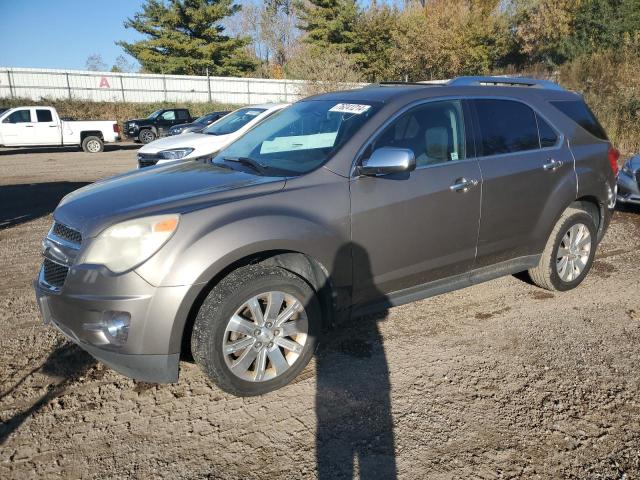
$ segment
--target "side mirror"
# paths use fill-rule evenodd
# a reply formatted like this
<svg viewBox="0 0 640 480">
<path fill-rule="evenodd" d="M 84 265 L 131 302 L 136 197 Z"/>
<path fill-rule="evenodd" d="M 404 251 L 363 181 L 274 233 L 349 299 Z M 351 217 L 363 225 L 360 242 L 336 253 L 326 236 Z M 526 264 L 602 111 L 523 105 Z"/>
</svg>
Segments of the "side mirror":
<svg viewBox="0 0 640 480">
<path fill-rule="evenodd" d="M 401 148 L 383 147 L 374 151 L 369 159 L 364 161 L 359 168 L 359 173 L 363 175 L 372 176 L 383 175 L 395 173 L 408 172 L 415 170 L 416 166 L 415 156 L 412 150 Z"/>
</svg>

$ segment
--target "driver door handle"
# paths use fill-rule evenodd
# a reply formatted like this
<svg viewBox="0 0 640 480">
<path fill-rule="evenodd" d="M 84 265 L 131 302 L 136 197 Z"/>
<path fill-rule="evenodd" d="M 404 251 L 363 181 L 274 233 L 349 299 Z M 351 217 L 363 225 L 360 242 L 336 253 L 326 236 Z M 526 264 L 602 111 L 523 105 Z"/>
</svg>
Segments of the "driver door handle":
<svg viewBox="0 0 640 480">
<path fill-rule="evenodd" d="M 458 178 L 449 188 L 452 192 L 465 193 L 469 191 L 473 187 L 477 186 L 479 181 L 474 179 L 468 180 L 465 178 Z"/>
<path fill-rule="evenodd" d="M 543 169 L 549 171 L 554 171 L 560 168 L 563 164 L 563 162 L 561 161 L 556 160 L 552 158 L 548 158 L 548 163 L 543 164 Z"/>
</svg>

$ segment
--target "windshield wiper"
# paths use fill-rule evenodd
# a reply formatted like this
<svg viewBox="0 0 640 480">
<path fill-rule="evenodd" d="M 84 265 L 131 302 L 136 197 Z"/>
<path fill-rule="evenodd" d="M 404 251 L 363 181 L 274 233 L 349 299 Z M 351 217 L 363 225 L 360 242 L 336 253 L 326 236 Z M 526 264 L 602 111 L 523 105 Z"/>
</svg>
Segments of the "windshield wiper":
<svg viewBox="0 0 640 480">
<path fill-rule="evenodd" d="M 224 161 L 236 162 L 248 167 L 252 169 L 261 175 L 265 174 L 265 170 L 268 169 L 268 166 L 264 165 L 253 159 L 248 157 L 244 157 L 238 156 L 240 157 L 223 157 Z"/>
</svg>

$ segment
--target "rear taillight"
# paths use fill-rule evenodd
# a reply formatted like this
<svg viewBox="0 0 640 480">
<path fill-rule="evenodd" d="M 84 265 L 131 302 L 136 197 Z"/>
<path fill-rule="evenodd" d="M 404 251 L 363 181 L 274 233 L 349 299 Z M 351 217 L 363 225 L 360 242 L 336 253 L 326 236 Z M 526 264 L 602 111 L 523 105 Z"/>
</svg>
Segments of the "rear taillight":
<svg viewBox="0 0 640 480">
<path fill-rule="evenodd" d="M 608 158 L 610 165 L 612 171 L 614 175 L 617 175 L 619 170 L 618 165 L 618 161 L 620 157 L 620 153 L 617 149 L 612 146 L 610 146 L 608 152 Z"/>
<path fill-rule="evenodd" d="M 113 126 L 113 131 L 116 133 L 120 133 L 120 129 L 118 124 L 116 123 L 114 123 Z"/>
</svg>

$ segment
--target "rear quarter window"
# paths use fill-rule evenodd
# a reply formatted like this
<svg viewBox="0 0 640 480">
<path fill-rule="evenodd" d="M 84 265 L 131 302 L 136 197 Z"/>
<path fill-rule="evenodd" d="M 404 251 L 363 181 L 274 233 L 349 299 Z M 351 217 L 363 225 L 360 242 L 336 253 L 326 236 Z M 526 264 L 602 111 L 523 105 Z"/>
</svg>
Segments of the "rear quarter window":
<svg viewBox="0 0 640 480">
<path fill-rule="evenodd" d="M 572 101 L 556 101 L 550 102 L 552 105 L 579 125 L 594 136 L 602 140 L 609 140 L 603 128 L 585 102 L 578 100 Z"/>
</svg>

